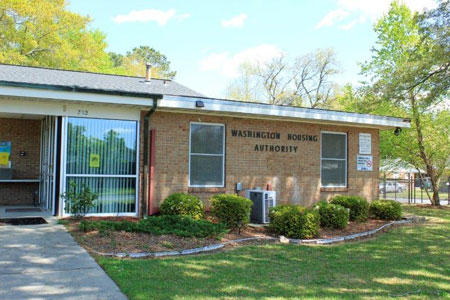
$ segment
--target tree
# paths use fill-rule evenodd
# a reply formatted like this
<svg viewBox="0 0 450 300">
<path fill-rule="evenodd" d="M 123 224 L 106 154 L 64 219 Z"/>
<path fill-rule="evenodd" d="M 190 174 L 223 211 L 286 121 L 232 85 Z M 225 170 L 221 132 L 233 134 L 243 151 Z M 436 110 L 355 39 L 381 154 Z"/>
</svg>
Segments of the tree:
<svg viewBox="0 0 450 300">
<path fill-rule="evenodd" d="M 256 64 L 255 68 L 256 74 L 260 79 L 267 99 L 270 104 L 280 105 L 283 104 L 289 104 L 293 102 L 294 94 L 289 89 L 294 77 L 289 74 L 289 66 L 284 55 L 272 59 L 270 62 Z"/>
<path fill-rule="evenodd" d="M 339 73 L 335 52 L 331 49 L 319 50 L 297 58 L 291 64 L 284 55 L 274 58 L 267 62 L 262 62 L 252 63 L 247 62 L 242 65 L 240 75 L 227 89 L 227 96 L 233 98 L 245 101 L 249 99 L 255 99 L 272 104 L 281 105 L 305 106 L 313 108 L 319 107 L 324 108 L 330 107 L 335 98 L 337 87 L 331 80 L 333 75 Z"/>
<path fill-rule="evenodd" d="M 371 61 L 363 65 L 363 74 L 369 77 L 368 90 L 378 99 L 378 103 L 391 108 L 400 116 L 410 118 L 412 122 L 412 128 L 404 132 L 402 138 L 391 138 L 393 152 L 400 156 L 408 162 L 420 169 L 424 169 L 430 178 L 433 194 L 430 199 L 433 205 L 439 205 L 439 184 L 444 170 L 448 165 L 450 154 L 450 144 L 448 140 L 450 129 L 450 122 L 446 121 L 449 112 L 436 110 L 439 104 L 449 98 L 450 56 L 449 47 L 445 40 L 448 35 L 449 25 L 448 1 L 441 2 L 438 8 L 420 15 L 412 13 L 407 6 L 394 1 L 391 5 L 389 12 L 375 24 L 374 29 L 378 36 L 377 46 L 372 49 L 373 57 Z"/>
<path fill-rule="evenodd" d="M 301 57 L 297 58 L 294 65 L 293 76 L 295 87 L 295 94 L 299 96 L 311 108 L 322 107 L 329 107 L 331 101 L 334 97 L 334 91 L 336 90 L 336 86 L 330 79 L 339 72 L 338 66 L 335 53 L 333 49 L 320 50 L 320 49 L 313 53 L 310 53 Z"/>
<path fill-rule="evenodd" d="M 8 0 L 1 0 L 0 5 L 0 62 L 12 64 L 26 65 L 99 72 L 112 72 L 112 64 L 105 50 L 106 46 L 105 35 L 98 30 L 87 29 L 91 19 L 68 11 L 66 0 L 26 0 L 22 1 Z"/>
<path fill-rule="evenodd" d="M 227 97 L 230 98 L 250 102 L 255 102 L 259 99 L 258 90 L 258 86 L 259 82 L 255 77 L 255 73 L 254 67 L 249 62 L 242 64 L 239 68 L 239 75 L 237 79 L 227 86 Z"/>
<path fill-rule="evenodd" d="M 152 65 L 152 77 L 157 78 L 173 79 L 177 72 L 170 69 L 170 61 L 168 61 L 167 57 L 155 49 L 148 46 L 139 46 L 127 52 L 125 56 L 116 53 L 110 52 L 109 55 L 114 64 L 114 66 L 119 68 L 121 72 L 127 75 L 144 77 L 146 70 L 146 64 L 149 63 Z"/>
</svg>

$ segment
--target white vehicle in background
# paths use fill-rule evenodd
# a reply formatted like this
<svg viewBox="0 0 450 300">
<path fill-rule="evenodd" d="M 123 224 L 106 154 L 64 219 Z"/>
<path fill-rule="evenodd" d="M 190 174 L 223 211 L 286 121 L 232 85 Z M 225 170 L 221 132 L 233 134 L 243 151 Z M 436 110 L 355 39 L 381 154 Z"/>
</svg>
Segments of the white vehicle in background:
<svg viewBox="0 0 450 300">
<path fill-rule="evenodd" d="M 387 181 L 384 183 L 385 182 L 380 182 L 379 186 L 379 190 L 380 192 L 391 193 L 400 193 L 406 190 L 407 188 L 407 186 L 405 184 L 394 181 Z"/>
</svg>

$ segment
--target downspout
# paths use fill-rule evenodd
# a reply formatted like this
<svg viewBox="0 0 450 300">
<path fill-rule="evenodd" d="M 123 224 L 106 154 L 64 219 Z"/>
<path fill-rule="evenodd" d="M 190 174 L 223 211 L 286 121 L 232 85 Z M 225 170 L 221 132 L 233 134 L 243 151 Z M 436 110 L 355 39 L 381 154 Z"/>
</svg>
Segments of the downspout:
<svg viewBox="0 0 450 300">
<path fill-rule="evenodd" d="M 143 161 L 144 169 L 143 188 L 143 192 L 141 198 L 141 211 L 140 216 L 143 217 L 146 215 L 151 215 L 153 212 L 153 176 L 153 172 L 150 172 L 150 168 L 149 164 L 150 160 L 149 158 L 151 154 L 150 151 L 154 153 L 154 143 L 150 149 L 150 129 L 149 131 L 150 123 L 150 118 L 152 114 L 157 110 L 158 100 L 162 98 L 162 96 L 156 96 L 153 98 L 153 103 L 152 108 L 148 111 L 144 117 L 144 140 Z M 154 140 L 154 135 L 151 139 Z M 147 199 L 148 201 L 148 208 L 147 205 Z M 151 177 L 149 180 L 149 175 Z"/>
</svg>

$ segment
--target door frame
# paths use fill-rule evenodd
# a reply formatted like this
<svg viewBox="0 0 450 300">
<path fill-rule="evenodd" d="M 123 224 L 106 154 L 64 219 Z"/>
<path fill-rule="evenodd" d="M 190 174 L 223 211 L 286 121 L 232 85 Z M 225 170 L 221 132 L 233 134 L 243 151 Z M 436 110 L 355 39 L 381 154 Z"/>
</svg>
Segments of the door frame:
<svg viewBox="0 0 450 300">
<path fill-rule="evenodd" d="M 40 173 L 39 196 L 39 205 L 46 210 L 52 209 L 52 215 L 55 215 L 56 193 L 57 164 L 58 148 L 58 117 L 54 116 L 46 116 L 41 122 L 41 134 L 40 157 Z"/>
</svg>

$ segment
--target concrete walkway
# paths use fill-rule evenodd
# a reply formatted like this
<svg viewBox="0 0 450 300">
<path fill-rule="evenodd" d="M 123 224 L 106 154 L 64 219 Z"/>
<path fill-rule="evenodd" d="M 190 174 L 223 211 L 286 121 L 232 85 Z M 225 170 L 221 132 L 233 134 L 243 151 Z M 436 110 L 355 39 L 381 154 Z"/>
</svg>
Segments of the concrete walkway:
<svg viewBox="0 0 450 300">
<path fill-rule="evenodd" d="M 37 300 L 44 299 L 77 300 L 84 299 L 95 300 L 99 299 L 118 300 L 127 299 L 112 280 L 105 273 L 88 253 L 76 243 L 62 225 L 57 225 L 55 218 L 46 218 L 50 224 L 23 226 L 0 225 L 0 300 L 29 299 Z"/>
</svg>

